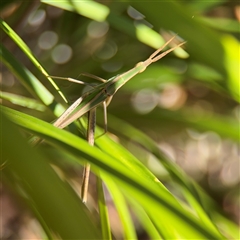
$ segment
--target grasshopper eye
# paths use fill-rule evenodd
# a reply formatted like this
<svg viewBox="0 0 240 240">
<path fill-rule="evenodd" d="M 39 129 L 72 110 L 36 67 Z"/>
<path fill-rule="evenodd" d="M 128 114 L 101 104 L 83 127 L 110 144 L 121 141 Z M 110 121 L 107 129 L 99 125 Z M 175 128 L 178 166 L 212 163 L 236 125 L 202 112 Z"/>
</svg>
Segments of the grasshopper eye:
<svg viewBox="0 0 240 240">
<path fill-rule="evenodd" d="M 143 64 L 143 62 L 140 62 L 136 64 L 135 67 L 142 66 Z"/>
<path fill-rule="evenodd" d="M 146 68 L 146 65 L 145 67 L 144 62 L 140 62 L 136 64 L 135 66 L 136 67 L 134 68 L 141 67 L 141 70 L 140 68 L 139 73 L 143 72 Z"/>
</svg>

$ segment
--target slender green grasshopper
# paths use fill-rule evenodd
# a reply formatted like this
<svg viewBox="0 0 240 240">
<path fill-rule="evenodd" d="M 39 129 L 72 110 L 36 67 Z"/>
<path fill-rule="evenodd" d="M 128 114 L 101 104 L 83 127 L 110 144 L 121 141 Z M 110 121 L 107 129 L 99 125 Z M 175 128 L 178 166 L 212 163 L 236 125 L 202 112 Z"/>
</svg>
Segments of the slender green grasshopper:
<svg viewBox="0 0 240 240">
<path fill-rule="evenodd" d="M 177 48 L 183 45 L 186 42 L 183 42 L 175 46 L 160 54 L 159 53 L 173 40 L 175 36 L 169 40 L 162 46 L 152 54 L 150 56 L 147 60 L 140 62 L 133 68 L 126 72 L 113 77 L 107 80 L 95 76 L 90 74 L 81 74 L 83 75 L 94 78 L 103 82 L 96 86 L 92 87 L 92 89 L 84 94 L 80 97 L 71 105 L 67 109 L 53 124 L 55 126 L 59 128 L 64 128 L 83 115 L 88 112 L 89 114 L 88 134 L 87 135 L 88 141 L 90 145 L 94 145 L 95 114 L 96 107 L 103 103 L 104 109 L 105 127 L 107 119 L 106 114 L 106 108 L 111 101 L 113 96 L 120 88 L 137 74 L 142 72 L 151 64 L 159 60 L 172 51 Z M 88 182 L 90 170 L 90 164 L 86 164 L 84 172 L 82 188 L 81 194 L 83 202 L 87 202 L 87 194 Z M 85 84 L 84 82 L 71 78 L 66 78 L 53 76 L 49 76 L 53 78 L 67 80 L 74 83 Z M 105 130 L 106 133 L 106 126 Z"/>
</svg>

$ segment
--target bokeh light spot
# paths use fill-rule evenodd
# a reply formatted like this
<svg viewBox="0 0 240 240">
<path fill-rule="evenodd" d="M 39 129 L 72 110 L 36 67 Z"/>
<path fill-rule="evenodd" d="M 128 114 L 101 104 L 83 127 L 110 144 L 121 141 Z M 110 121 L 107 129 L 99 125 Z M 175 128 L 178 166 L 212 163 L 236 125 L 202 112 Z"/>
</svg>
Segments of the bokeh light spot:
<svg viewBox="0 0 240 240">
<path fill-rule="evenodd" d="M 136 94 L 135 93 L 131 100 L 134 108 L 135 108 L 136 111 L 142 114 L 144 114 L 148 113 L 154 109 L 156 107 L 158 100 L 157 94 L 153 91 L 149 89 L 139 90 Z"/>
<path fill-rule="evenodd" d="M 51 31 L 45 31 L 45 32 L 41 34 L 38 40 L 38 44 L 41 49 L 48 50 L 52 48 L 57 42 L 58 40 L 58 36 L 55 32 Z"/>
<path fill-rule="evenodd" d="M 108 22 L 105 21 L 103 22 L 92 21 L 88 26 L 87 31 L 88 35 L 93 38 L 100 38 L 104 36 L 108 31 L 109 30 L 109 26 Z"/>
<path fill-rule="evenodd" d="M 59 64 L 63 64 L 67 62 L 71 59 L 72 54 L 72 50 L 68 45 L 64 44 L 60 44 L 58 45 L 53 49 L 52 54 L 52 58 L 55 63 Z"/>
<path fill-rule="evenodd" d="M 29 26 L 30 25 L 34 27 L 38 26 L 38 25 L 42 24 L 46 17 L 46 12 L 44 10 L 40 9 L 36 11 L 31 14 L 30 15 L 28 19 Z"/>
<path fill-rule="evenodd" d="M 240 180 L 239 168 L 240 164 L 239 159 L 235 159 L 230 161 L 225 162 L 223 168 L 221 172 L 221 179 L 223 183 L 225 186 L 229 186 L 237 184 Z"/>
<path fill-rule="evenodd" d="M 164 108 L 169 109 L 178 109 L 183 106 L 186 100 L 187 96 L 184 90 L 179 86 L 175 84 L 165 84 L 165 85 L 162 92 L 159 96 L 159 105 Z"/>
<path fill-rule="evenodd" d="M 111 58 L 116 54 L 117 50 L 118 49 L 116 44 L 113 42 L 109 42 L 105 43 L 102 47 L 102 48 L 97 51 L 96 51 L 94 55 L 98 58 L 102 60 L 107 60 Z"/>
</svg>

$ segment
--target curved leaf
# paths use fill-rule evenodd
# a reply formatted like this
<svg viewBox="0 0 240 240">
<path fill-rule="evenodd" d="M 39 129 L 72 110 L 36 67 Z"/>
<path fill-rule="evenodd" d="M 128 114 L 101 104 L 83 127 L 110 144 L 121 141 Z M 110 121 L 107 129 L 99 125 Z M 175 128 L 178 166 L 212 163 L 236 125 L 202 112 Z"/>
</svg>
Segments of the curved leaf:
<svg viewBox="0 0 240 240">
<path fill-rule="evenodd" d="M 130 156 L 121 149 L 122 155 L 115 159 L 96 148 L 88 145 L 88 143 L 69 133 L 63 130 L 58 129 L 47 123 L 21 113 L 2 107 L 3 112 L 13 121 L 18 124 L 41 135 L 44 135 L 45 139 L 56 146 L 68 152 L 77 159 L 81 156 L 91 163 L 95 167 L 100 168 L 103 173 L 106 174 L 116 181 L 119 186 L 141 204 L 154 221 L 158 228 L 165 232 L 165 237 L 172 238 L 178 236 L 185 238 L 205 238 L 222 239 L 223 237 L 209 225 L 203 222 L 185 210 L 157 179 L 152 177 L 148 170 L 142 165 L 131 158 L 127 161 L 123 159 L 125 155 L 127 160 Z M 105 137 L 98 140 L 98 144 L 105 139 Z M 167 233 L 165 227 L 168 227 L 169 231 Z"/>
</svg>

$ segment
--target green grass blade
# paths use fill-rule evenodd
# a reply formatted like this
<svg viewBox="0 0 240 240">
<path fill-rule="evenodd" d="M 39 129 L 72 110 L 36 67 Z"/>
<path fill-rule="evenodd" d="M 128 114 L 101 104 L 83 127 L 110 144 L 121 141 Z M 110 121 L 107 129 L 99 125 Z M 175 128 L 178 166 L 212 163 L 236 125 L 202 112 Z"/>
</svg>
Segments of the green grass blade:
<svg viewBox="0 0 240 240">
<path fill-rule="evenodd" d="M 104 21 L 107 17 L 110 11 L 108 7 L 104 5 L 97 2 L 91 0 L 85 1 L 67 1 L 69 0 L 61 1 L 57 1 L 41 0 L 42 4 L 43 3 L 49 4 L 69 11 L 75 11 L 83 16 L 87 17 L 96 21 Z"/>
<path fill-rule="evenodd" d="M 26 68 L 18 61 L 15 58 L 4 46 L 0 43 L 1 48 L 0 51 L 1 60 L 18 79 L 25 87 L 30 93 L 32 95 L 38 99 L 40 99 L 44 104 L 48 106 L 50 105 L 54 113 L 59 116 L 63 111 L 64 107 L 60 104 L 55 101 L 53 96 L 43 84 Z"/>
<path fill-rule="evenodd" d="M 128 152 L 121 146 L 106 138 L 103 138 L 96 141 L 97 146 L 101 148 L 102 150 L 103 151 L 114 158 L 116 157 L 114 156 L 124 156 L 124 158 L 122 157 L 118 160 L 123 162 L 130 170 L 131 168 L 132 173 L 136 174 L 138 173 L 144 178 L 152 179 L 153 180 L 151 181 L 156 183 L 157 180 L 155 176 L 147 169 L 136 159 Z M 191 181 L 188 181 L 187 184 L 188 188 L 188 192 L 190 192 L 190 194 L 192 201 L 195 205 L 194 204 L 195 209 L 199 215 L 199 216 L 204 222 L 208 224 L 208 225 L 213 231 L 217 231 L 216 227 L 214 225 L 209 219 L 209 218 L 202 208 L 201 203 L 198 202 L 198 196 L 197 192 L 194 198 L 192 195 L 194 192 L 194 185 L 191 185 Z M 163 232 L 162 227 L 159 227 L 159 231 L 162 235 L 165 238 L 172 238 L 177 236 L 172 235 L 172 233 L 169 226 L 165 227 L 170 231 L 164 230 Z M 157 220 L 155 215 L 151 216 L 151 218 L 155 223 L 156 227 L 158 225 Z M 133 163 L 134 167 L 130 168 L 132 163 Z M 179 173 L 178 178 L 182 178 Z M 160 224 L 165 225 L 165 221 Z M 186 183 L 184 183 L 184 187 L 186 187 Z M 157 146 L 156 149 L 158 149 Z M 142 139 L 144 138 L 139 138 Z"/>
<path fill-rule="evenodd" d="M 29 59 L 35 66 L 38 69 L 46 76 L 50 76 L 49 75 L 45 69 L 41 65 L 37 59 L 33 54 L 26 44 L 24 42 L 17 34 L 6 22 L 1 19 L 0 20 L 0 28 L 13 40 L 26 55 Z M 47 78 L 52 85 L 56 90 L 65 102 L 67 103 L 67 100 L 55 82 L 49 77 Z"/>
<path fill-rule="evenodd" d="M 224 76 L 226 76 L 226 70 L 224 64 L 224 51 L 223 47 L 219 41 L 218 36 L 211 31 L 205 27 L 194 18 L 192 12 L 190 11 L 182 5 L 174 1 L 154 1 L 150 6 L 147 2 L 134 0 L 135 1 L 129 1 L 130 4 L 140 12 L 144 12 L 146 19 L 153 24 L 156 29 L 164 28 L 165 29 L 170 29 L 178 34 L 186 40 L 187 44 L 188 52 L 192 58 L 196 59 L 201 62 L 205 64 L 210 66 L 215 69 Z M 170 20 L 168 16 L 172 16 Z M 202 38 L 203 35 L 206 38 Z M 213 53 L 215 54 L 208 54 Z"/>
<path fill-rule="evenodd" d="M 31 109 L 32 109 L 43 112 L 46 110 L 46 106 L 42 104 L 34 99 L 33 99 L 18 95 L 6 92 L 4 92 L 0 91 L 0 97 L 1 99 L 6 100 L 16 105 L 24 107 Z"/>
<path fill-rule="evenodd" d="M 122 32 L 127 34 L 133 38 L 137 39 L 141 42 L 150 46 L 156 49 L 158 48 L 165 42 L 161 35 L 160 36 L 158 32 L 143 24 L 138 24 L 137 26 L 134 22 L 123 16 L 119 16 L 119 15 L 112 12 L 110 10 L 106 5 L 98 3 L 93 1 L 89 1 L 83 2 L 74 0 L 72 1 L 65 0 L 63 1 L 55 1 L 55 2 L 47 0 L 42 0 L 41 2 L 55 6 L 61 8 L 65 10 L 76 12 L 88 18 L 92 19 L 96 21 L 108 21 L 112 27 Z M 185 53 L 187 52 L 183 52 L 179 54 L 185 58 L 189 55 Z M 91 8 L 91 10 L 88 9 Z M 123 4 L 125 3 L 120 3 Z"/>
<path fill-rule="evenodd" d="M 240 44 L 238 40 L 230 35 L 224 35 L 221 40 L 225 49 L 225 63 L 228 75 L 228 83 L 227 81 L 228 88 L 232 96 L 236 101 L 240 103 L 240 88 L 239 73 L 240 59 L 239 54 Z"/>
<path fill-rule="evenodd" d="M 127 199 L 130 204 L 131 209 L 133 210 L 138 220 L 141 224 L 148 234 L 151 240 L 152 239 L 163 239 L 162 237 L 157 230 L 153 224 L 153 223 L 146 212 L 144 210 L 137 202 L 127 196 L 126 197 Z"/>
<path fill-rule="evenodd" d="M 120 151 L 122 155 L 116 155 L 120 158 L 115 159 L 110 156 L 105 154 L 95 147 L 88 146 L 88 143 L 66 131 L 53 127 L 52 125 L 29 116 L 4 107 L 2 107 L 3 112 L 16 123 L 42 136 L 50 143 L 57 147 L 70 153 L 77 160 L 80 156 L 92 164 L 94 170 L 97 166 L 104 173 L 109 175 L 113 179 L 115 180 L 119 187 L 125 191 L 141 204 L 149 215 L 154 221 L 156 226 L 164 232 L 166 226 L 170 229 L 174 230 L 174 232 L 170 231 L 167 236 L 176 238 L 177 235 L 180 238 L 192 238 L 223 239 L 224 237 L 216 231 L 214 231 L 209 225 L 187 211 L 182 206 L 158 180 L 151 177 L 153 176 L 146 167 L 144 173 L 144 166 L 137 162 L 132 158 L 126 161 L 130 155 L 125 153 L 119 145 L 116 149 L 111 149 L 117 153 Z M 98 140 L 98 145 L 101 139 L 107 139 L 104 137 Z"/>
<path fill-rule="evenodd" d="M 100 239 L 100 236 L 96 227 L 91 220 L 89 214 L 86 213 L 86 208 L 81 202 L 81 201 L 68 185 L 60 179 L 49 164 L 44 155 L 37 150 L 29 146 L 19 133 L 18 129 L 4 117 L 1 112 L 1 133 L 2 159 L 6 159 L 9 163 L 9 170 L 11 170 L 17 178 L 19 186 L 26 197 L 32 200 L 39 214 L 56 236 L 62 239 Z"/>
<path fill-rule="evenodd" d="M 105 175 L 104 174 L 103 178 L 106 185 L 111 195 L 115 206 L 118 212 L 122 225 L 123 229 L 124 239 L 137 239 L 137 237 L 134 225 L 130 215 L 129 212 L 125 199 L 123 195 L 114 181 L 113 181 L 108 177 Z"/>
<path fill-rule="evenodd" d="M 103 239 L 107 239 L 111 240 L 112 238 L 111 234 L 111 230 L 109 220 L 107 207 L 104 194 L 103 185 L 102 179 L 99 177 L 97 177 L 97 185 L 98 199 L 98 203 L 101 226 L 102 234 Z"/>
<path fill-rule="evenodd" d="M 209 198 L 205 192 L 191 179 L 175 164 L 167 157 L 160 151 L 158 145 L 151 139 L 146 135 L 126 122 L 119 119 L 109 114 L 109 128 L 114 129 L 114 133 L 120 136 L 123 136 L 130 139 L 136 143 L 136 144 L 141 146 L 152 154 L 158 159 L 168 172 L 173 180 L 177 184 L 183 189 L 186 200 L 190 201 L 190 203 L 195 211 L 203 218 L 208 218 L 215 219 L 214 223 L 215 222 L 219 222 L 219 225 L 222 232 L 229 228 L 229 221 L 225 217 L 221 216 L 221 220 L 214 216 L 219 215 L 218 208 L 213 200 Z M 235 233 L 231 235 L 236 237 L 237 227 L 234 223 L 230 223 L 231 227 L 236 230 L 228 232 Z"/>
</svg>

